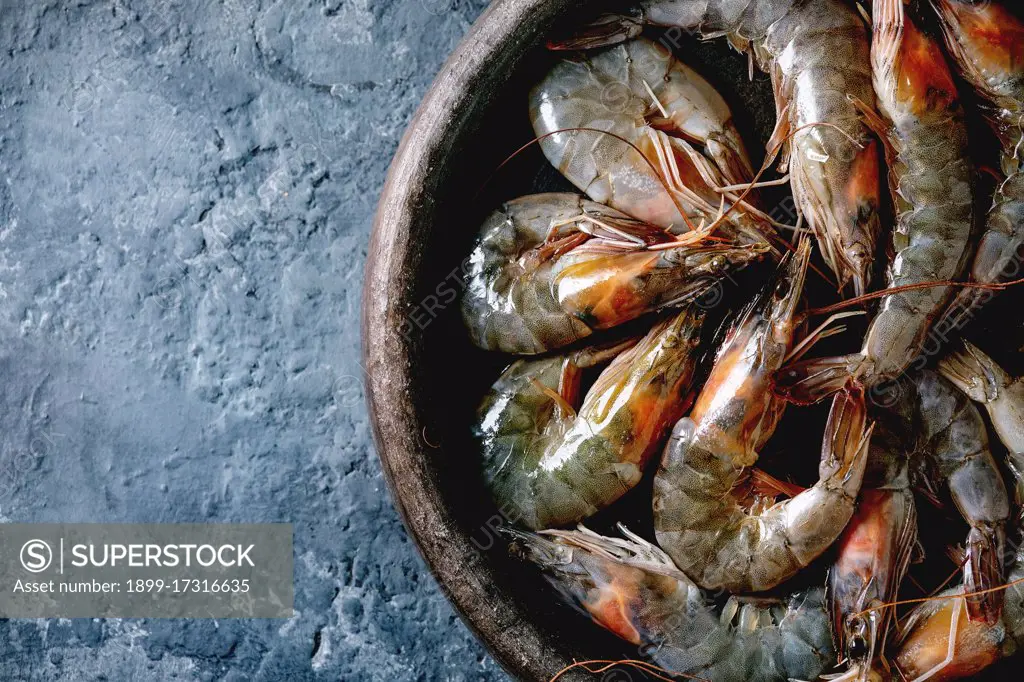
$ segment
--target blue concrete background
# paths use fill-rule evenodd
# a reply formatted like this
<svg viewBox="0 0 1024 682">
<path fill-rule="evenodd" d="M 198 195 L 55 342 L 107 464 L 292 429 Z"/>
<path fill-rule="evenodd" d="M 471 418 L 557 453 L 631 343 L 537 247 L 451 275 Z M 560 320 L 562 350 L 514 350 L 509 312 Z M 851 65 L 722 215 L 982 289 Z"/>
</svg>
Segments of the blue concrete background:
<svg viewBox="0 0 1024 682">
<path fill-rule="evenodd" d="M 0 426 L 0 522 L 294 522 L 297 615 L 288 621 L 0 620 L 0 680 L 492 680 L 506 677 L 458 620 L 411 545 L 392 507 L 371 445 L 359 358 L 359 300 L 372 212 L 399 137 L 441 63 L 486 4 L 481 0 L 107 0 L 68 2 L 0 0 Z"/>
</svg>

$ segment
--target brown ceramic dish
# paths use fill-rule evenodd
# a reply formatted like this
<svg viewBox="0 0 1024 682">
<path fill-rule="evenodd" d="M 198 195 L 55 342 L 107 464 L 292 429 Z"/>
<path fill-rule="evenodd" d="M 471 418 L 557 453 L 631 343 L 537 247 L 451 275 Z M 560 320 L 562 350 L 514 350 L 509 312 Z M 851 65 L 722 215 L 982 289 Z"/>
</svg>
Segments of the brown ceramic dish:
<svg viewBox="0 0 1024 682">
<path fill-rule="evenodd" d="M 575 660 L 636 658 L 639 652 L 559 605 L 535 571 L 508 557 L 507 546 L 492 530 L 503 516 L 485 494 L 478 476 L 479 459 L 468 436 L 474 408 L 507 359 L 472 349 L 462 328 L 457 299 L 461 266 L 481 219 L 503 199 L 536 191 L 570 189 L 546 163 L 535 146 L 495 175 L 495 170 L 508 155 L 532 137 L 527 115 L 526 94 L 553 58 L 541 47 L 545 35 L 557 21 L 585 4 L 579 0 L 495 0 L 443 67 L 407 131 L 391 167 L 378 210 L 369 252 L 363 299 L 364 351 L 376 445 L 395 503 L 427 563 L 465 620 L 510 673 L 521 679 L 543 682 Z M 751 149 L 762 148 L 775 120 L 771 89 L 765 77 L 748 82 L 746 60 L 720 40 L 702 46 L 693 39 L 681 47 L 685 58 L 729 98 Z M 815 471 L 815 434 L 803 434 L 806 448 L 785 435 L 777 435 L 791 454 L 807 449 L 809 470 Z M 650 488 L 633 493 L 631 524 L 642 526 L 649 509 Z M 561 680 L 591 680 L 599 678 L 576 671 Z M 629 675 L 605 679 L 641 679 L 634 670 Z"/>
<path fill-rule="evenodd" d="M 378 209 L 368 259 L 363 302 L 364 350 L 376 444 L 395 502 L 427 563 L 464 618 L 509 672 L 521 679 L 544 681 L 574 660 L 636 658 L 639 652 L 553 602 L 553 594 L 535 572 L 508 557 L 506 545 L 492 530 L 501 514 L 486 497 L 478 478 L 478 461 L 467 436 L 473 408 L 506 360 L 470 348 L 451 289 L 459 290 L 458 271 L 483 216 L 501 199 L 540 190 L 567 189 L 535 148 L 493 179 L 490 191 L 477 196 L 483 182 L 510 152 L 532 137 L 527 116 L 526 94 L 551 59 L 540 43 L 559 17 L 569 15 L 579 3 L 572 0 L 495 0 L 442 69 L 415 116 L 394 159 Z M 744 81 L 745 60 L 721 44 L 712 50 L 728 54 L 733 78 Z M 762 91 L 762 100 L 771 116 L 770 90 Z M 579 672 L 560 679 L 595 679 Z M 771 129 L 770 117 L 759 128 Z"/>
</svg>

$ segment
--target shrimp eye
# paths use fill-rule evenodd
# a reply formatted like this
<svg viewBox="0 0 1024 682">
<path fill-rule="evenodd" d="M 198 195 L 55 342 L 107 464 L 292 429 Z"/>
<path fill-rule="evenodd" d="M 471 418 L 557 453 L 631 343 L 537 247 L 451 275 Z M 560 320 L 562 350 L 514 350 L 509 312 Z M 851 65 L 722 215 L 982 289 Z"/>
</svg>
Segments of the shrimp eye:
<svg viewBox="0 0 1024 682">
<path fill-rule="evenodd" d="M 728 261 L 723 255 L 718 255 L 713 257 L 709 263 L 710 269 L 714 272 L 724 272 L 728 266 Z"/>
<path fill-rule="evenodd" d="M 850 658 L 856 660 L 861 659 L 867 655 L 868 649 L 867 644 L 863 637 L 857 636 L 852 639 L 848 648 L 849 649 L 848 653 Z"/>
<path fill-rule="evenodd" d="M 791 288 L 791 284 L 788 280 L 784 279 L 779 281 L 776 285 L 775 290 L 775 294 L 776 298 L 781 299 L 785 298 L 789 295 Z"/>
<path fill-rule="evenodd" d="M 847 253 L 851 261 L 855 263 L 859 263 L 868 257 L 868 250 L 861 244 L 854 244 L 847 249 Z"/>
</svg>

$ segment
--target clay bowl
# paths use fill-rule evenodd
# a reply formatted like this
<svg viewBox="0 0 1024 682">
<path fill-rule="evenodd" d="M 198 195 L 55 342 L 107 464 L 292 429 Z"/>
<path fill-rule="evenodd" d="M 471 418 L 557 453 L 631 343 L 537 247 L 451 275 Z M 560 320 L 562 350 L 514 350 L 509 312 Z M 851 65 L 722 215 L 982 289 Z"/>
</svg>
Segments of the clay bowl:
<svg viewBox="0 0 1024 682">
<path fill-rule="evenodd" d="M 556 602 L 555 595 L 534 570 L 510 557 L 504 540 L 494 530 L 504 519 L 479 481 L 479 461 L 468 433 L 475 406 L 509 358 L 475 350 L 467 341 L 458 307 L 461 266 L 480 222 L 500 201 L 536 191 L 571 190 L 533 146 L 495 174 L 502 161 L 533 136 L 527 117 L 526 93 L 550 65 L 552 57 L 541 44 L 558 20 L 574 16 L 579 0 L 495 0 L 445 64 L 414 118 L 395 157 L 380 201 L 369 252 L 363 298 L 363 349 L 376 445 L 394 501 L 429 567 L 464 619 L 508 671 L 519 679 L 545 681 L 576 660 L 638 658 L 637 649 L 603 631 Z M 677 48 L 686 62 L 699 69 L 730 101 L 750 149 L 763 149 L 775 121 L 770 83 L 763 77 L 748 81 L 746 60 L 720 41 L 704 44 L 691 39 Z M 802 410 L 794 428 L 782 427 L 776 437 L 788 466 L 815 472 L 825 412 L 821 410 L 811 418 Z M 639 532 L 650 531 L 649 480 L 616 506 L 614 518 L 594 521 L 598 530 L 610 529 L 612 520 L 625 519 Z M 604 679 L 642 679 L 636 670 L 629 670 Z M 560 679 L 592 680 L 598 678 L 576 670 Z M 775 201 L 785 207 L 783 189 Z"/>
</svg>

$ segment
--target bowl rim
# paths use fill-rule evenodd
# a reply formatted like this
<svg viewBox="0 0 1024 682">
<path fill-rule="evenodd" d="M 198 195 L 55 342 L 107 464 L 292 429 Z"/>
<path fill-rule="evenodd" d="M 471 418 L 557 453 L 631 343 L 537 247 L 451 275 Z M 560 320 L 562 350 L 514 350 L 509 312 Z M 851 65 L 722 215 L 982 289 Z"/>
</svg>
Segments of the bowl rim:
<svg viewBox="0 0 1024 682">
<path fill-rule="evenodd" d="M 456 139 L 471 127 L 473 118 L 488 104 L 486 93 L 496 92 L 507 80 L 519 59 L 532 49 L 558 18 L 585 0 L 496 0 L 487 7 L 440 70 L 409 125 L 389 169 L 377 210 L 367 255 L 362 302 L 362 356 L 367 379 L 367 399 L 375 446 L 392 498 L 408 532 L 438 583 L 468 626 L 506 671 L 518 678 L 544 681 L 574 662 L 565 652 L 557 651 L 514 598 L 489 584 L 485 571 L 475 570 L 481 554 L 448 511 L 428 463 L 443 451 L 426 448 L 425 424 L 415 406 L 411 340 L 401 330 L 415 304 L 416 276 L 423 257 L 422 242 L 415 239 L 416 230 L 422 230 L 422 218 L 435 210 L 435 193 L 444 174 L 436 171 L 452 150 Z M 593 679 L 576 669 L 558 678 L 563 681 Z"/>
</svg>

